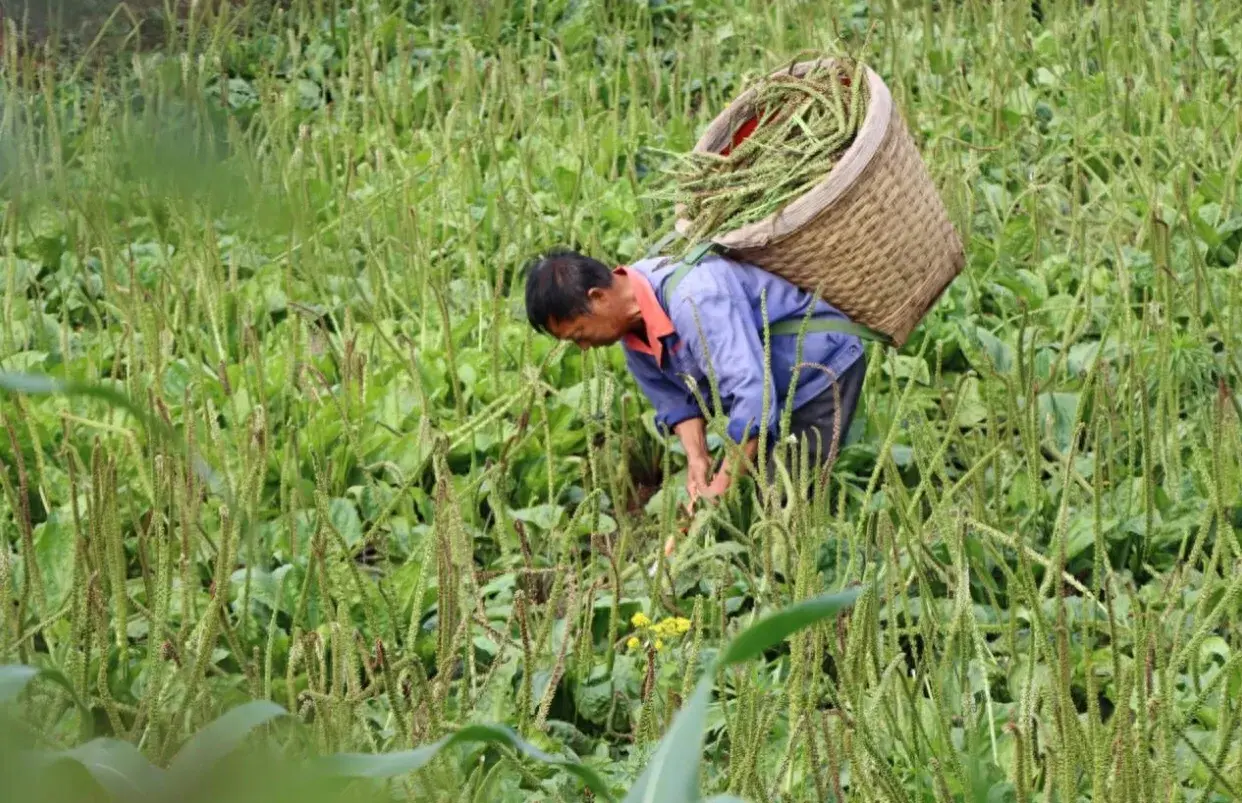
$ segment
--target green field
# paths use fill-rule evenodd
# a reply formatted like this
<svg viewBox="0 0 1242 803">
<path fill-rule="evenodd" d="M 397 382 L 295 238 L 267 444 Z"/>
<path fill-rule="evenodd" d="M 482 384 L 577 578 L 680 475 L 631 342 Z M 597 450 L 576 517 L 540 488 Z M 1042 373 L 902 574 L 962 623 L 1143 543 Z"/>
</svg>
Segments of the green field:
<svg viewBox="0 0 1242 803">
<path fill-rule="evenodd" d="M 1242 400 L 1242 87 L 1242 4 L 1225 0 L 767 0 L 294 1 L 283 5 L 198 3 L 138 36 L 126 11 L 57 48 L 23 39 L 10 11 L 0 54 L 0 761 L 7 779 L 39 757 L 78 748 L 79 769 L 50 774 L 80 789 L 28 800 L 344 800 L 341 783 L 363 800 L 514 801 L 978 801 L 1231 801 L 1242 794 Z M 901 350 L 872 346 L 862 403 L 824 494 L 784 499 L 746 485 L 691 519 L 679 511 L 685 456 L 660 433 L 617 348 L 584 352 L 531 331 L 522 308 L 523 265 L 543 248 L 570 244 L 611 264 L 639 258 L 672 224 L 661 171 L 749 81 L 806 51 L 860 55 L 889 85 L 966 245 L 967 266 Z M 188 776 L 250 733 L 233 769 Z M 164 798 L 151 785 L 168 778 L 189 785 Z M 278 766 L 317 780 L 298 792 Z"/>
</svg>

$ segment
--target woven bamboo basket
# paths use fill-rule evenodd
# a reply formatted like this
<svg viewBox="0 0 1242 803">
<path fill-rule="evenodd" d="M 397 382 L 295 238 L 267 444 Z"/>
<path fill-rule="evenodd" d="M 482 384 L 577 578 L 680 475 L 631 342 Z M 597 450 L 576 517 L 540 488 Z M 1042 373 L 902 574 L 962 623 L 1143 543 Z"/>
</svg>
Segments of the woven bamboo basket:
<svg viewBox="0 0 1242 803">
<path fill-rule="evenodd" d="M 867 69 L 870 94 L 867 112 L 855 140 L 823 181 L 773 215 L 714 239 L 730 257 L 757 265 L 810 292 L 815 292 L 855 321 L 888 336 L 899 348 L 965 265 L 963 245 L 886 85 L 876 73 Z M 695 146 L 696 152 L 719 152 L 731 144 L 739 127 L 755 116 L 753 88 L 743 93 L 712 121 Z M 806 60 L 791 67 L 794 75 L 803 75 L 818 62 Z M 676 229 L 684 234 L 690 224 L 678 204 Z"/>
</svg>

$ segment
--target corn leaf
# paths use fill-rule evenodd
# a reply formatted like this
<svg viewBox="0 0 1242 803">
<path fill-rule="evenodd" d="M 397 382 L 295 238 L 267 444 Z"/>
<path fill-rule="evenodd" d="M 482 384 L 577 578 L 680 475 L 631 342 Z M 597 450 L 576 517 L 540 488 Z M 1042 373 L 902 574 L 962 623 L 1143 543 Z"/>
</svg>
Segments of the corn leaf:
<svg viewBox="0 0 1242 803">
<path fill-rule="evenodd" d="M 576 776 L 600 798 L 610 801 L 614 799 L 604 781 L 593 769 L 573 760 L 549 754 L 523 740 L 509 728 L 492 725 L 473 724 L 466 726 L 434 743 L 416 749 L 382 754 L 340 753 L 318 760 L 314 768 L 320 774 L 333 777 L 380 779 L 393 777 L 417 771 L 429 763 L 445 749 L 462 743 L 489 743 L 507 746 L 520 754 L 546 764 L 559 767 Z"/>
<path fill-rule="evenodd" d="M 53 764 L 65 759 L 78 762 L 113 799 L 130 803 L 156 802 L 162 798 L 161 793 L 165 773 L 146 759 L 138 749 L 128 742 L 109 738 L 98 738 L 70 750 L 32 754 L 33 763 Z"/>
<path fill-rule="evenodd" d="M 708 672 L 700 680 L 688 704 L 678 712 L 647 767 L 626 796 L 624 803 L 696 803 L 700 799 L 698 780 L 704 732 L 714 684 L 714 672 Z"/>
<path fill-rule="evenodd" d="M 861 589 L 856 588 L 839 593 L 823 595 L 808 599 L 766 617 L 736 636 L 723 651 L 719 660 L 721 667 L 732 666 L 760 656 L 764 651 L 773 647 L 798 631 L 831 617 L 853 604 L 861 593 Z"/>
<path fill-rule="evenodd" d="M 200 773 L 211 768 L 215 763 L 238 747 L 254 729 L 276 718 L 289 714 L 284 708 L 269 701 L 252 701 L 233 708 L 199 731 L 180 751 L 169 766 L 169 783 L 184 786 Z"/>
</svg>

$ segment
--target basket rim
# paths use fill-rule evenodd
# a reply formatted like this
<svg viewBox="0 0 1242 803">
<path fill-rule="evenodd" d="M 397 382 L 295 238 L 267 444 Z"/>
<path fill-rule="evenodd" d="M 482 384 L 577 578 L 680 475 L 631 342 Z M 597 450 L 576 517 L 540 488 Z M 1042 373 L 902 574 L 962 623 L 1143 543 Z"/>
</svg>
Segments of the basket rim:
<svg viewBox="0 0 1242 803">
<path fill-rule="evenodd" d="M 866 73 L 870 95 L 866 115 L 854 140 L 831 171 L 818 183 L 779 212 L 713 239 L 715 243 L 728 249 L 743 250 L 764 248 L 802 228 L 834 203 L 853 186 L 872 161 L 886 138 L 893 123 L 893 105 L 891 93 L 879 75 L 867 66 Z M 713 119 L 694 146 L 694 152 L 719 152 L 731 139 L 737 121 L 750 116 L 757 88 L 752 86 L 736 98 Z M 801 76 L 817 64 L 836 64 L 837 58 L 819 58 L 771 71 L 769 77 L 789 72 Z M 675 229 L 684 236 L 691 222 L 683 217 L 684 206 L 677 204 Z"/>
</svg>

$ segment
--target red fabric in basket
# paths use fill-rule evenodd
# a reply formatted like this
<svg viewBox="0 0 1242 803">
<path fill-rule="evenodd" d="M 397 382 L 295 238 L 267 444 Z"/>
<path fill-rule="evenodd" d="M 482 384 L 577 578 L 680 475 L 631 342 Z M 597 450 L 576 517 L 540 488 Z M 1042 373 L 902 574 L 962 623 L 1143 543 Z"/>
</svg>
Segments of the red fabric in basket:
<svg viewBox="0 0 1242 803">
<path fill-rule="evenodd" d="M 734 148 L 740 144 L 758 128 L 758 116 L 756 115 L 748 119 L 738 130 L 733 136 L 731 144 L 722 151 L 722 156 L 728 156 Z"/>
<path fill-rule="evenodd" d="M 754 115 L 747 120 L 733 135 L 731 143 L 722 150 L 721 155 L 727 156 L 758 128 L 758 115 Z M 851 79 L 849 75 L 842 77 L 842 84 L 847 87 L 851 85 Z"/>
</svg>

